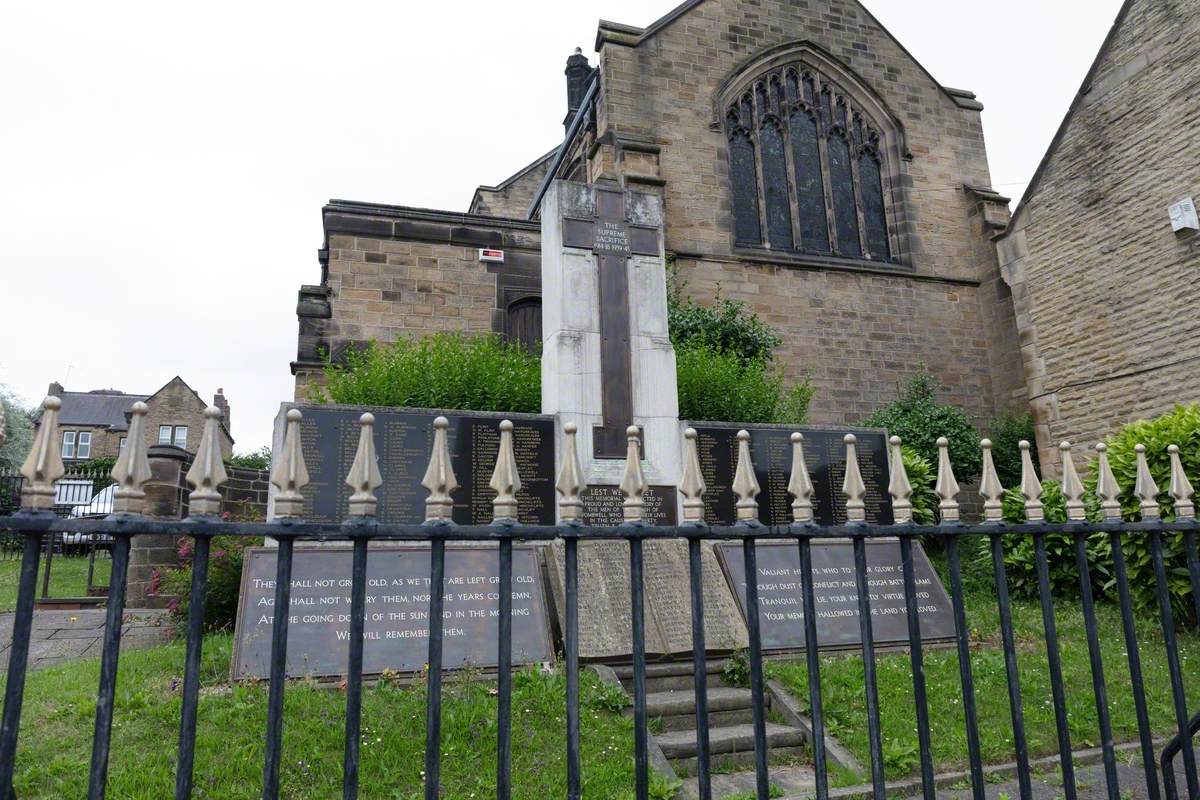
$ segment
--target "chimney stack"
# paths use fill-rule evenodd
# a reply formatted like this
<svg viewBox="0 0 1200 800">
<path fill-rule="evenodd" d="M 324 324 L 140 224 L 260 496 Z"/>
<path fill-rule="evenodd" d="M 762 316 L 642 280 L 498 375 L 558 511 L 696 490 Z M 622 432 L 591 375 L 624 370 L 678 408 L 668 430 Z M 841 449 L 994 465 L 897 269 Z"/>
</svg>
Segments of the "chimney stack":
<svg viewBox="0 0 1200 800">
<path fill-rule="evenodd" d="M 577 47 L 572 55 L 567 59 L 565 72 L 567 85 L 568 111 L 564 121 L 564 128 L 569 128 L 570 124 L 583 102 L 585 86 L 592 70 L 587 57 L 582 54 L 581 48 Z"/>
<path fill-rule="evenodd" d="M 230 420 L 230 407 L 223 392 L 223 388 L 219 388 L 214 396 L 213 405 L 222 411 L 223 416 L 222 421 L 227 431 L 232 432 Z"/>
<path fill-rule="evenodd" d="M 61 397 L 64 391 L 63 385 L 56 381 L 50 383 L 47 391 L 47 395 L 52 396 Z"/>
</svg>

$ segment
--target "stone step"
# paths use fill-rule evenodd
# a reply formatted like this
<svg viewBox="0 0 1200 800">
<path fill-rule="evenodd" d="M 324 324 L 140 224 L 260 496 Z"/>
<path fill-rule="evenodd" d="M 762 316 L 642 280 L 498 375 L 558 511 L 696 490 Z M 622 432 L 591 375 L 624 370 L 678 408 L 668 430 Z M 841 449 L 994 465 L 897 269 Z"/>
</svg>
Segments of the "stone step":
<svg viewBox="0 0 1200 800">
<path fill-rule="evenodd" d="M 686 690 L 672 690 L 647 693 L 647 712 L 652 717 L 663 717 L 677 715 L 694 715 L 696 706 L 694 693 L 690 687 Z M 749 689 L 726 687 L 713 687 L 707 691 L 707 704 L 710 712 L 752 708 L 753 696 Z"/>
<path fill-rule="evenodd" d="M 788 796 L 799 795 L 810 792 L 815 788 L 815 777 L 811 766 L 803 765 L 791 765 L 789 766 L 775 766 L 770 769 L 770 782 L 773 792 L 777 790 Z M 732 795 L 753 796 L 756 788 L 756 773 L 752 770 L 733 773 L 710 773 L 710 783 L 714 800 L 722 800 Z M 693 775 L 685 778 L 685 789 L 690 797 L 698 797 L 698 781 Z"/>
<path fill-rule="evenodd" d="M 723 711 L 714 711 L 710 709 L 708 716 L 708 722 L 710 729 L 749 724 L 753 723 L 753 711 L 751 707 Z M 650 716 L 652 722 L 651 729 L 662 732 L 684 730 L 696 730 L 696 714 L 691 714 L 657 717 Z"/>
<path fill-rule="evenodd" d="M 751 750 L 733 753 L 715 754 L 710 756 L 710 774 L 736 775 L 748 772 L 752 775 L 755 768 L 755 753 Z M 811 754 L 806 746 L 774 748 L 768 752 L 768 760 L 773 775 L 776 769 L 803 769 L 803 765 L 811 763 Z M 698 760 L 695 756 L 681 759 L 672 759 L 670 763 L 677 776 L 685 779 L 694 777 L 698 771 Z M 714 791 L 714 797 L 723 797 Z"/>
<path fill-rule="evenodd" d="M 740 724 L 735 726 L 712 728 L 709 732 L 710 755 L 747 752 L 754 754 L 754 733 L 752 724 Z M 655 741 L 668 759 L 684 759 L 696 756 L 696 731 L 692 730 L 667 731 L 654 737 Z M 796 728 L 769 722 L 765 725 L 767 744 L 770 749 L 798 747 L 804 743 L 805 739 L 803 732 Z"/>
<path fill-rule="evenodd" d="M 648 694 L 668 691 L 691 690 L 694 686 L 693 670 L 691 662 L 667 662 L 646 664 L 646 687 Z M 711 688 L 721 688 L 729 686 L 722 678 L 722 671 L 726 659 L 714 659 L 707 662 L 707 685 Z M 622 665 L 613 668 L 626 691 L 632 696 L 633 690 L 633 672 L 632 665 Z"/>
</svg>

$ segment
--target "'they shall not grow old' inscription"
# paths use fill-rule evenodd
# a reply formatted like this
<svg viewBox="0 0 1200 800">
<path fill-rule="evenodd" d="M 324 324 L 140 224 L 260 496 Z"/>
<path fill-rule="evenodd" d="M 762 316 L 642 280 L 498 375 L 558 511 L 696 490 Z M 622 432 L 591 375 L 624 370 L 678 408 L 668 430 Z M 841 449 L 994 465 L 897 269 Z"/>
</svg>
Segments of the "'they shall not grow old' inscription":
<svg viewBox="0 0 1200 800">
<path fill-rule="evenodd" d="M 387 669 L 403 672 L 421 670 L 428 660 L 430 588 L 430 550 L 422 547 L 372 547 L 368 557 L 364 634 L 364 674 L 377 674 Z M 293 567 L 286 670 L 291 677 L 329 677 L 347 674 L 351 597 L 352 548 L 326 547 L 318 549 L 296 549 Z M 499 584 L 497 548 L 449 546 L 446 550 L 443 620 L 444 667 L 494 667 L 497 662 Z M 246 551 L 232 665 L 233 679 L 269 678 L 277 550 L 266 546 Z M 512 649 L 514 665 L 551 661 L 553 654 L 541 576 L 533 548 L 513 546 Z"/>
</svg>

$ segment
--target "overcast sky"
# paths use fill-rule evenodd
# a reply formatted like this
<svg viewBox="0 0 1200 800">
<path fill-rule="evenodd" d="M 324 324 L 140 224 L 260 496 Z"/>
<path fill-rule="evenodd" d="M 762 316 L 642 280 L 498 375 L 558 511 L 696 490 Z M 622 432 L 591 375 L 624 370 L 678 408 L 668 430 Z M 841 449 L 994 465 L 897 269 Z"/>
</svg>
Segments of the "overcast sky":
<svg viewBox="0 0 1200 800">
<path fill-rule="evenodd" d="M 0 2 L 0 74 L 4 74 L 0 154 L 0 236 L 4 279 L 0 284 L 0 381 L 33 405 L 53 379 L 76 391 L 105 387 L 150 394 L 178 373 L 208 401 L 219 386 L 229 397 L 238 452 L 267 445 L 277 404 L 292 397 L 298 286 L 319 281 L 320 208 L 327 199 L 340 198 L 465 211 L 475 185 L 496 183 L 559 143 L 565 110 L 564 59 L 578 45 L 590 58 L 598 18 L 645 26 L 672 8 L 677 0 L 317 3 L 206 2 Z M 1009 0 L 1004 6 L 967 0 L 867 0 L 868 7 L 943 85 L 974 90 L 982 102 L 994 186 L 1017 199 L 1044 152 L 1120 5 L 1119 0 Z"/>
</svg>

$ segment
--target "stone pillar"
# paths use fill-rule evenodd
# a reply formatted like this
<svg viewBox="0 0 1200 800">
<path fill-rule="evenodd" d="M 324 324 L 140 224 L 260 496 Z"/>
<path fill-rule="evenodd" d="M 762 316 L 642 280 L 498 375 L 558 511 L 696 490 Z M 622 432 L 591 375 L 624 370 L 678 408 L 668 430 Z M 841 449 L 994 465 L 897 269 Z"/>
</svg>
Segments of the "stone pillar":
<svg viewBox="0 0 1200 800">
<path fill-rule="evenodd" d="M 556 416 L 556 460 L 563 454 L 563 426 L 569 421 L 579 426 L 578 452 L 588 486 L 620 484 L 625 459 L 595 457 L 593 429 L 605 423 L 603 403 L 605 383 L 616 378 L 601 373 L 602 316 L 611 312 L 602 305 L 597 254 L 605 254 L 595 228 L 606 221 L 597 211 L 598 186 L 557 180 L 552 183 L 542 203 L 542 281 L 543 315 L 542 412 Z M 633 424 L 643 429 L 644 475 L 649 484 L 677 486 L 682 472 L 675 357 L 668 333 L 665 262 L 662 239 L 662 201 L 657 196 L 625 191 L 624 196 L 624 224 L 629 242 L 622 253 L 628 286 L 629 354 Z"/>
<path fill-rule="evenodd" d="M 171 598 L 152 594 L 153 573 L 178 564 L 177 536 L 170 534 L 146 534 L 134 537 L 131 545 L 126 604 L 129 608 L 164 608 Z M 169 519 L 180 519 L 186 515 L 186 485 L 184 477 L 190 464 L 190 457 L 187 452 L 174 446 L 161 445 L 149 447 L 148 456 L 152 477 L 145 487 L 147 516 Z"/>
</svg>

